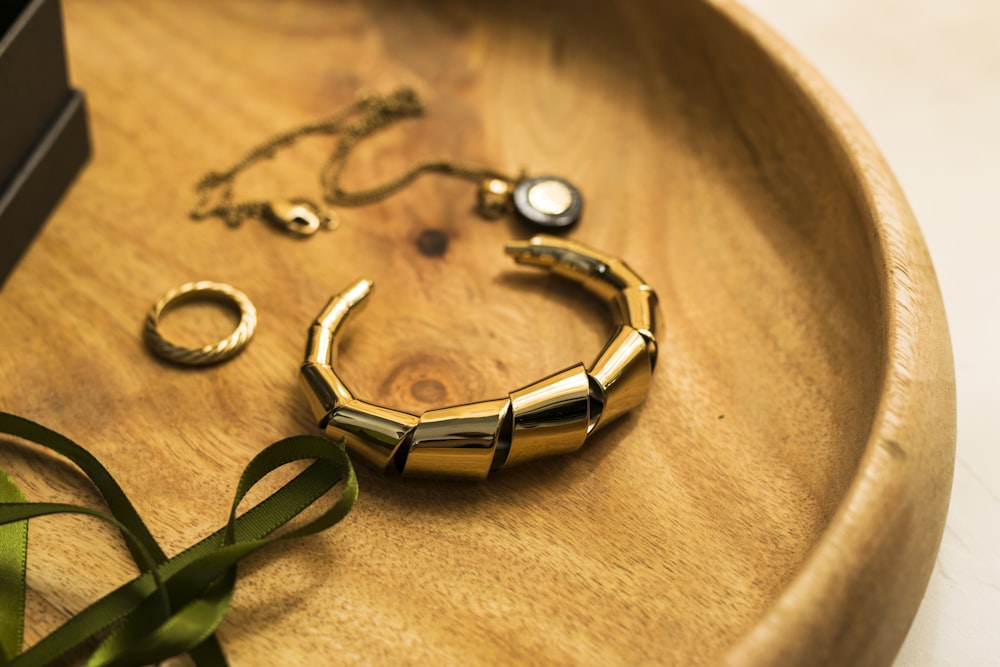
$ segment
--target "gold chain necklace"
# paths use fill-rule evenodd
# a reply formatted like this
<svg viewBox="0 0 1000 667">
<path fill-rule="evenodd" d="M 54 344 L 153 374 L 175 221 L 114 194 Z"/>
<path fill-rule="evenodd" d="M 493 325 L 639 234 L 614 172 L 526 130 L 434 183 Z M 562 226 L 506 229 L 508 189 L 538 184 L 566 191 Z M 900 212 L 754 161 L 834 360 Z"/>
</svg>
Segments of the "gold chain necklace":
<svg viewBox="0 0 1000 667">
<path fill-rule="evenodd" d="M 338 143 L 322 168 L 320 178 L 323 201 L 331 207 L 355 207 L 382 201 L 407 186 L 424 173 L 434 173 L 471 181 L 478 185 L 476 211 L 484 219 L 495 219 L 513 211 L 521 219 L 550 230 L 568 227 L 577 222 L 582 212 L 582 198 L 578 189 L 564 179 L 552 176 L 528 177 L 524 175 L 514 178 L 492 169 L 439 160 L 418 163 L 400 176 L 375 187 L 353 192 L 344 191 L 340 183 L 350 153 L 362 140 L 400 120 L 423 115 L 424 107 L 416 92 L 408 88 L 401 88 L 387 95 L 372 94 L 359 97 L 354 103 L 326 119 L 299 127 L 276 136 L 255 147 L 227 170 L 207 172 L 197 183 L 198 201 L 189 216 L 196 221 L 216 216 L 235 228 L 246 218 L 267 220 L 294 234 L 308 236 L 320 229 L 334 229 L 339 224 L 335 213 L 306 198 L 234 201 L 233 185 L 241 173 L 305 137 L 316 135 L 339 135 Z"/>
</svg>

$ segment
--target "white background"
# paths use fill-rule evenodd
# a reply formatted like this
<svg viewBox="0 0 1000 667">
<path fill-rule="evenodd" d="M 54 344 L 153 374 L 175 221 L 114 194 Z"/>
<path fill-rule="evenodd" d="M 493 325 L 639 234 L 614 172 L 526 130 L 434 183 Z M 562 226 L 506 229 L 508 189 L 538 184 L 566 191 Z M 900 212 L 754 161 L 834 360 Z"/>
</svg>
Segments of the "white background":
<svg viewBox="0 0 1000 667">
<path fill-rule="evenodd" d="M 922 605 L 894 667 L 919 667 L 1000 665 L 1000 448 L 1000 398 L 996 378 L 1000 377 L 1000 143 L 1000 0 L 742 0 L 744 5 L 768 23 L 815 66 L 849 104 L 876 141 L 898 177 L 921 226 L 935 264 L 944 297 L 955 355 L 958 402 L 958 447 L 952 498 L 941 550 Z"/>
</svg>

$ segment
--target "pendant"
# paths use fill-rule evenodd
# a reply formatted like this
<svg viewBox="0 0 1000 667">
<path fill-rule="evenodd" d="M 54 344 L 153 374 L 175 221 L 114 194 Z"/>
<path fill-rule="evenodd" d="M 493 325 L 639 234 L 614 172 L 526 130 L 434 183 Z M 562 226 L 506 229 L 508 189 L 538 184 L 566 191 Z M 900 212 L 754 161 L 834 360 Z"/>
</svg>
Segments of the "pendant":
<svg viewBox="0 0 1000 667">
<path fill-rule="evenodd" d="M 582 195 L 576 187 L 564 179 L 552 175 L 520 179 L 515 183 L 496 178 L 487 179 L 480 184 L 478 209 L 481 215 L 488 219 L 498 218 L 512 208 L 519 219 L 534 226 L 550 231 L 568 228 L 578 222 L 582 213 Z"/>
</svg>

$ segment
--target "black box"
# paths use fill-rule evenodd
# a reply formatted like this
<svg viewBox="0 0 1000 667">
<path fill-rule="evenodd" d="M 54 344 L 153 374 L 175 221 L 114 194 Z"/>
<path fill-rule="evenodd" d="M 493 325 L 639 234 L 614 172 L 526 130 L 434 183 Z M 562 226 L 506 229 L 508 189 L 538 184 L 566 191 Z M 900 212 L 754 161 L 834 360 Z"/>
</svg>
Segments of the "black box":
<svg viewBox="0 0 1000 667">
<path fill-rule="evenodd" d="M 0 287 L 90 154 L 85 106 L 82 94 L 69 86 L 59 0 L 0 0 Z"/>
</svg>

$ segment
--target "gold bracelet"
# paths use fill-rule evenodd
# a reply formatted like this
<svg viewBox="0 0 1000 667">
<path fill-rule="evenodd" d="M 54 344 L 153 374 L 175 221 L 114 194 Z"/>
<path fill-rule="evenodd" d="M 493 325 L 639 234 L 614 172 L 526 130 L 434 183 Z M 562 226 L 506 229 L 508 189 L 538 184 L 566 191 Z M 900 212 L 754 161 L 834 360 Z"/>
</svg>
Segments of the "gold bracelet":
<svg viewBox="0 0 1000 667">
<path fill-rule="evenodd" d="M 485 478 L 491 471 L 541 457 L 576 452 L 592 433 L 641 403 L 647 393 L 657 354 L 654 317 L 657 300 L 654 290 L 622 261 L 579 244 L 551 236 L 536 236 L 529 241 L 508 244 L 505 251 L 519 263 L 539 266 L 577 282 L 607 302 L 618 327 L 589 369 L 580 363 L 497 399 L 431 410 L 420 416 L 376 405 L 355 397 L 331 367 L 338 336 L 349 313 L 366 298 L 374 284 L 368 280 L 359 281 L 331 299 L 310 328 L 300 379 L 318 425 L 334 438 L 345 438 L 348 450 L 381 470 L 405 475 Z"/>
<path fill-rule="evenodd" d="M 147 315 L 144 328 L 144 338 L 148 347 L 159 356 L 174 363 L 191 366 L 204 366 L 219 363 L 232 357 L 243 349 L 251 339 L 257 323 L 256 309 L 245 294 L 229 285 L 210 281 L 188 282 L 169 291 L 154 303 Z M 200 299 L 212 299 L 235 305 L 240 313 L 240 321 L 233 333 L 221 341 L 198 348 L 188 348 L 177 345 L 165 339 L 158 329 L 159 319 L 164 313 L 185 302 Z"/>
</svg>

